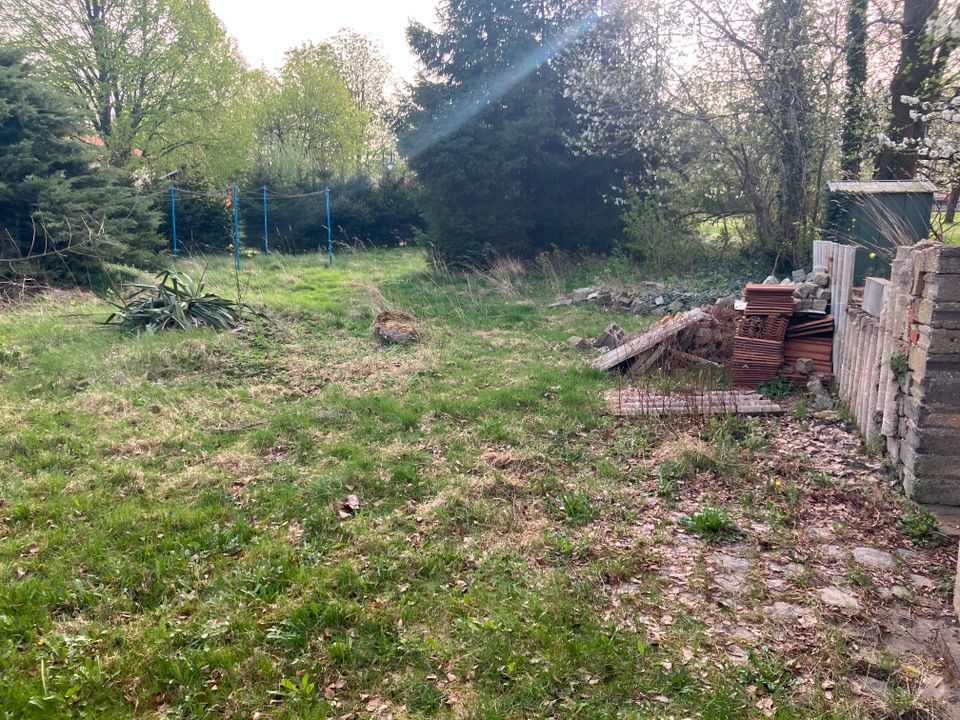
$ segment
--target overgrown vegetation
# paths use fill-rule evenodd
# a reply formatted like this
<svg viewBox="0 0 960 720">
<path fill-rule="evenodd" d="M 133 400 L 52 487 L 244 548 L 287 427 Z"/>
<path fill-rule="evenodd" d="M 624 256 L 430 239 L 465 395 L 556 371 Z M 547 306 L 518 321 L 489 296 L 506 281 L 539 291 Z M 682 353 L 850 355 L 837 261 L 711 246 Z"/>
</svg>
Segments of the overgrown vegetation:
<svg viewBox="0 0 960 720">
<path fill-rule="evenodd" d="M 13 718 L 242 717 L 324 717 L 381 712 L 400 717 L 763 717 L 766 706 L 785 718 L 871 718 L 851 687 L 852 652 L 826 642 L 832 626 L 825 620 L 784 642 L 785 628 L 764 615 L 772 590 L 748 580 L 735 611 L 711 601 L 693 601 L 711 582 L 715 553 L 763 553 L 752 573 L 799 554 L 801 530 L 844 507 L 856 508 L 836 531 L 880 533 L 913 546 L 896 528 L 899 504 L 834 474 L 828 487 L 809 473 L 826 451 L 798 461 L 770 447 L 792 429 L 790 422 L 724 417 L 687 426 L 612 417 L 604 413 L 600 392 L 615 387 L 612 377 L 585 369 L 582 354 L 563 343 L 574 328 L 585 334 L 602 331 L 612 317 L 592 307 L 547 309 L 551 284 L 545 275 L 514 275 L 512 293 L 502 294 L 493 278 L 430 272 L 423 252 L 403 249 L 339 255 L 332 269 L 310 256 L 262 256 L 243 264 L 243 296 L 282 322 L 245 324 L 238 332 L 112 333 L 90 331 L 107 306 L 79 293 L 66 313 L 40 301 L 0 316 L 0 414 L 0 713 Z M 381 349 L 369 336 L 370 321 L 384 306 L 414 309 L 430 333 L 415 347 Z M 228 296 L 236 285 L 231 259 L 211 260 L 206 283 Z M 677 525 L 683 515 L 712 537 L 735 523 L 740 537 L 720 546 Z M 732 657 L 726 628 L 744 626 L 757 635 L 739 642 L 755 663 Z M 661 500 L 655 468 L 669 462 L 683 469 L 663 474 L 673 487 Z M 198 278 L 200 265 L 186 260 L 176 270 Z M 829 683 L 831 697 L 803 689 Z"/>
</svg>

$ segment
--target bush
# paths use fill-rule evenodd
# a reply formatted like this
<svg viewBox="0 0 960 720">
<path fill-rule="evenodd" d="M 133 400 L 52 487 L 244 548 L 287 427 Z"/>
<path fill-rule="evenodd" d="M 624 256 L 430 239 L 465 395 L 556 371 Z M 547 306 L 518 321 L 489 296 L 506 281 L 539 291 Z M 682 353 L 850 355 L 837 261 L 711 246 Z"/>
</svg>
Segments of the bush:
<svg viewBox="0 0 960 720">
<path fill-rule="evenodd" d="M 390 175 L 375 182 L 365 176 L 357 176 L 346 181 L 330 184 L 331 220 L 334 241 L 339 245 L 395 246 L 412 243 L 416 235 L 424 229 L 425 222 L 419 208 L 416 189 L 411 180 L 401 175 Z M 275 186 L 268 183 L 268 215 L 271 247 L 290 252 L 308 252 L 327 247 L 326 204 L 322 191 L 327 186 L 320 178 L 294 185 Z M 249 239 L 262 238 L 262 203 L 248 201 L 241 202 L 240 209 Z M 265 178 L 258 176 L 242 195 L 248 196 L 261 191 Z"/>
<path fill-rule="evenodd" d="M 623 215 L 625 239 L 619 247 L 633 261 L 658 272 L 668 271 L 672 273 L 687 272 L 704 265 L 704 258 L 709 251 L 695 231 L 670 214 L 666 206 L 653 196 L 642 197 L 633 192 L 628 201 L 628 208 Z"/>
<path fill-rule="evenodd" d="M 359 177 L 332 189 L 331 198 L 332 223 L 336 240 L 342 243 L 354 245 L 397 246 L 412 243 L 416 235 L 425 229 L 426 224 L 419 207 L 415 186 L 410 179 L 402 175 L 388 175 L 374 184 L 367 177 Z"/>
<path fill-rule="evenodd" d="M 177 231 L 178 250 L 186 254 L 213 253 L 224 252 L 234 244 L 234 232 L 232 211 L 225 191 L 221 197 L 212 189 L 201 184 L 187 181 L 176 185 L 175 203 Z M 157 209 L 162 213 L 161 231 L 168 247 L 172 247 L 172 230 L 169 194 L 165 194 Z"/>
</svg>

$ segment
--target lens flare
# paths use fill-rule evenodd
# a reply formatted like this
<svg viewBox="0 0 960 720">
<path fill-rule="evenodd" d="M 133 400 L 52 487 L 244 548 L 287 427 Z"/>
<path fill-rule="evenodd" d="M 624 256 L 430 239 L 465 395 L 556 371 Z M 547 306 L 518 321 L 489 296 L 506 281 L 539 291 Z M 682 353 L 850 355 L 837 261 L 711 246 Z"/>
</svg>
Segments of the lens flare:
<svg viewBox="0 0 960 720">
<path fill-rule="evenodd" d="M 413 133 L 407 149 L 408 156 L 415 157 L 441 139 L 453 133 L 480 113 L 491 104 L 498 101 L 545 63 L 563 51 L 597 24 L 602 15 L 592 8 L 576 22 L 555 37 L 537 48 L 529 55 L 516 64 L 511 65 L 489 83 L 459 99 L 450 103 L 446 111 Z"/>
</svg>

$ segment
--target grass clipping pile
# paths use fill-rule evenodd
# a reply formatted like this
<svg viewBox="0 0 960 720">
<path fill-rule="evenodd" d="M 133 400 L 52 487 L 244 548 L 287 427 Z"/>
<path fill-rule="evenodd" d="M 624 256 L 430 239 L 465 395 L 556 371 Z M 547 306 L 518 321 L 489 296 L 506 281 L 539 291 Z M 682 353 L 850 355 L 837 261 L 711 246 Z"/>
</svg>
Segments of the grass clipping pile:
<svg viewBox="0 0 960 720">
<path fill-rule="evenodd" d="M 380 344 L 385 346 L 396 345 L 405 345 L 417 342 L 421 336 L 419 321 L 411 314 L 400 311 L 384 311 L 377 315 L 371 328 L 371 333 Z"/>
</svg>

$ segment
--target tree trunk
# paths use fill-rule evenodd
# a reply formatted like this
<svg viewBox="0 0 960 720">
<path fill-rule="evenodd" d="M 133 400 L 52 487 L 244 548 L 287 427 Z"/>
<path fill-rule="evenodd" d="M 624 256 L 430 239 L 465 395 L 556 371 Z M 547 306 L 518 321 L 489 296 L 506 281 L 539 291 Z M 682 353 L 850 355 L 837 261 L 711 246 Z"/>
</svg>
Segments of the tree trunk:
<svg viewBox="0 0 960 720">
<path fill-rule="evenodd" d="M 953 185 L 949 194 L 945 211 L 944 223 L 949 224 L 954 223 L 958 202 L 960 199 L 960 183 Z"/>
<path fill-rule="evenodd" d="M 846 87 L 844 117 L 841 142 L 841 153 L 842 169 L 847 177 L 856 178 L 860 173 L 862 143 L 865 134 L 864 89 L 867 77 L 866 26 L 866 16 L 869 0 L 850 0 L 846 24 L 845 56 L 846 68 Z"/>
<path fill-rule="evenodd" d="M 901 97 L 915 97 L 923 101 L 935 100 L 940 90 L 940 82 L 933 71 L 943 62 L 939 52 L 942 48 L 936 45 L 926 31 L 927 22 L 939 7 L 939 0 L 904 0 L 904 6 L 899 61 L 890 84 L 892 112 L 887 131 L 889 142 L 883 149 L 878 157 L 876 175 L 877 179 L 913 179 L 916 173 L 918 157 L 918 147 L 924 138 L 925 130 L 923 121 L 910 116 L 914 106 L 901 101 Z"/>
<path fill-rule="evenodd" d="M 794 264 L 802 258 L 807 216 L 808 157 L 811 144 L 809 122 L 809 86 L 803 58 L 801 52 L 783 52 L 771 65 L 766 81 L 770 94 L 769 100 L 778 148 L 780 175 L 776 220 L 779 245 Z M 775 0 L 768 5 L 768 31 L 773 36 L 771 44 L 774 48 L 786 50 L 807 47 L 804 0 Z"/>
</svg>

